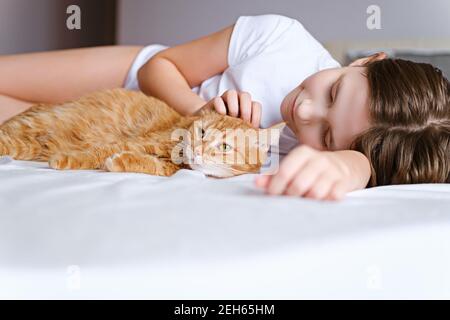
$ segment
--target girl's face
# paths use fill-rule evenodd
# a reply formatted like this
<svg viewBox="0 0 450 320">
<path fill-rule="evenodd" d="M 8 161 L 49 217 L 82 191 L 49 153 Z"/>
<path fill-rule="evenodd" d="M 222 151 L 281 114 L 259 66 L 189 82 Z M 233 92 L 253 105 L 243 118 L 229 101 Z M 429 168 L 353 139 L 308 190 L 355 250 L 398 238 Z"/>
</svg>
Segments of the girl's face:
<svg viewBox="0 0 450 320">
<path fill-rule="evenodd" d="M 358 60 L 347 67 L 328 69 L 315 73 L 306 79 L 285 97 L 281 105 L 281 113 L 284 120 L 300 142 L 319 150 L 343 150 L 348 149 L 356 136 L 370 127 L 369 114 L 369 91 L 368 82 L 364 74 L 365 68 L 361 66 L 365 60 Z"/>
</svg>

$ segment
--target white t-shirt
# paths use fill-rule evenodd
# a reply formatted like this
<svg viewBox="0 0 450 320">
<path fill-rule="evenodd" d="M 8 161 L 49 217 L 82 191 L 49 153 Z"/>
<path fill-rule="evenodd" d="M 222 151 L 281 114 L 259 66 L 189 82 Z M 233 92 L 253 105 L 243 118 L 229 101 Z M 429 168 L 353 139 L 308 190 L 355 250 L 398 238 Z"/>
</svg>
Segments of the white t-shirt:
<svg viewBox="0 0 450 320">
<path fill-rule="evenodd" d="M 324 69 L 329 68 L 340 67 L 339 63 L 333 59 L 329 53 L 297 20 L 284 16 L 272 14 L 253 16 L 240 16 L 236 22 L 230 40 L 228 55 L 228 68 L 221 74 L 212 77 L 204 81 L 192 90 L 206 101 L 221 95 L 226 91 L 232 89 L 249 92 L 253 100 L 261 103 L 262 107 L 261 127 L 265 128 L 282 121 L 280 106 L 284 97 L 310 75 Z M 134 73 L 153 55 L 167 47 L 160 45 L 152 45 L 145 48 L 135 61 L 124 87 L 131 89 L 138 89 L 137 79 Z M 298 143 L 291 130 L 286 127 L 283 131 L 280 143 L 280 153 L 285 154 Z"/>
</svg>

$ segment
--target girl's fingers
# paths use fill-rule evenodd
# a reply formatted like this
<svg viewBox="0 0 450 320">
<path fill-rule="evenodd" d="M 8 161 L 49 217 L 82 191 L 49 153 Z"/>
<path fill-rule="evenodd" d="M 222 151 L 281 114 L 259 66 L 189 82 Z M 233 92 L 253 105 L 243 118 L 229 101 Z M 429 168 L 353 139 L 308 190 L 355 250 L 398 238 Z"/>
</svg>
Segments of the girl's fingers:
<svg viewBox="0 0 450 320">
<path fill-rule="evenodd" d="M 251 96 L 248 92 L 241 92 L 239 95 L 239 112 L 240 118 L 244 120 L 245 121 L 250 122 L 251 120 L 252 105 Z"/>
<path fill-rule="evenodd" d="M 310 198 L 321 200 L 327 198 L 331 190 L 335 184 L 336 182 L 336 178 L 331 176 L 328 174 L 321 174 L 314 183 L 312 187 L 310 189 L 305 195 L 305 197 Z"/>
<path fill-rule="evenodd" d="M 213 103 L 214 109 L 220 114 L 225 115 L 227 114 L 227 110 L 224 102 L 222 98 L 220 97 L 216 97 L 215 99 L 214 97 Z"/>
<path fill-rule="evenodd" d="M 310 157 L 310 152 L 308 147 L 302 146 L 291 151 L 281 163 L 278 171 L 270 180 L 270 182 L 267 188 L 267 192 L 274 195 L 283 193 L 291 181 L 295 176 L 300 169 L 307 163 Z"/>
<path fill-rule="evenodd" d="M 253 127 L 258 128 L 260 125 L 262 109 L 260 103 L 252 101 L 250 93 L 246 92 L 241 92 L 239 93 L 235 90 L 228 90 L 220 97 L 216 97 L 214 100 L 214 106 L 217 112 L 221 114 L 227 114 L 233 117 L 239 117 L 245 121 L 251 123 Z"/>
<path fill-rule="evenodd" d="M 254 102 L 252 103 L 251 114 L 251 123 L 253 127 L 258 128 L 259 128 L 261 119 L 262 108 L 260 103 L 258 102 Z"/>
<path fill-rule="evenodd" d="M 328 200 L 332 200 L 336 201 L 337 200 L 341 200 L 344 198 L 347 191 L 348 185 L 347 187 L 347 182 L 343 181 L 339 181 L 335 183 L 330 190 L 330 191 L 326 198 Z"/>
<path fill-rule="evenodd" d="M 261 175 L 257 177 L 256 177 L 255 181 L 255 185 L 259 188 L 266 188 L 268 184 L 270 181 L 270 176 L 266 175 Z"/>
<path fill-rule="evenodd" d="M 224 93 L 222 97 L 225 99 L 227 108 L 228 110 L 227 114 L 233 117 L 238 117 L 239 109 L 239 102 L 237 92 L 234 90 L 228 90 L 228 91 Z"/>
<path fill-rule="evenodd" d="M 312 161 L 308 161 L 305 165 L 300 168 L 296 174 L 295 178 L 286 188 L 285 193 L 289 195 L 303 196 L 311 189 L 318 178 L 323 172 L 324 166 L 322 162 L 313 159 Z"/>
</svg>

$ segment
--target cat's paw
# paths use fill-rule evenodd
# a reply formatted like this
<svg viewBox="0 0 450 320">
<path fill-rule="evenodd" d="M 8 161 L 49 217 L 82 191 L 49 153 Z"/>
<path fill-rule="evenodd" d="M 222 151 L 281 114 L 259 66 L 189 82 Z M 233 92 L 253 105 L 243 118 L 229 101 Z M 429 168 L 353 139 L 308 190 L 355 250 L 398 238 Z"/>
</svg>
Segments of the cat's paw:
<svg viewBox="0 0 450 320">
<path fill-rule="evenodd" d="M 126 171 L 126 168 L 132 154 L 128 152 L 120 152 L 122 153 L 117 153 L 106 159 L 105 163 L 105 167 L 107 171 L 114 172 L 122 172 Z"/>
<path fill-rule="evenodd" d="M 66 170 L 81 169 L 83 165 L 81 161 L 67 154 L 56 154 L 52 156 L 51 156 L 49 160 L 49 166 L 54 169 L 61 170 Z"/>
<path fill-rule="evenodd" d="M 156 174 L 157 167 L 156 162 L 151 156 L 146 155 L 136 154 L 131 152 L 123 151 L 125 152 L 118 153 L 106 159 L 104 165 L 107 171 L 114 172 L 131 172 L 152 174 Z"/>
</svg>

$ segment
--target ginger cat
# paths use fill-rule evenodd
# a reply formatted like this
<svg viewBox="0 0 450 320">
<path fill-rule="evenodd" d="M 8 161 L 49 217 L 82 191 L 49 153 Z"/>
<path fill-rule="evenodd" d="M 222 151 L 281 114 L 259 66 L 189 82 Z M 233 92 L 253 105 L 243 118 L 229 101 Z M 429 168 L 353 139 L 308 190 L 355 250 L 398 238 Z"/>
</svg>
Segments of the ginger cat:
<svg viewBox="0 0 450 320">
<path fill-rule="evenodd" d="M 267 129 L 255 129 L 248 123 L 238 118 L 221 115 L 213 111 L 205 111 L 199 116 L 182 116 L 162 101 L 139 92 L 115 89 L 90 94 L 75 101 L 52 105 L 38 104 L 9 120 L 0 126 L 0 155 L 8 155 L 18 160 L 48 161 L 51 168 L 58 169 L 97 169 L 115 172 L 135 172 L 163 176 L 170 176 L 182 168 L 198 170 L 210 176 L 223 178 L 248 173 L 257 173 L 266 159 L 269 145 L 278 143 L 278 138 L 284 122 Z M 252 140 L 245 137 L 244 143 L 232 135 L 237 131 L 256 133 L 258 138 Z M 273 137 L 269 139 L 261 139 L 264 135 Z"/>
</svg>

